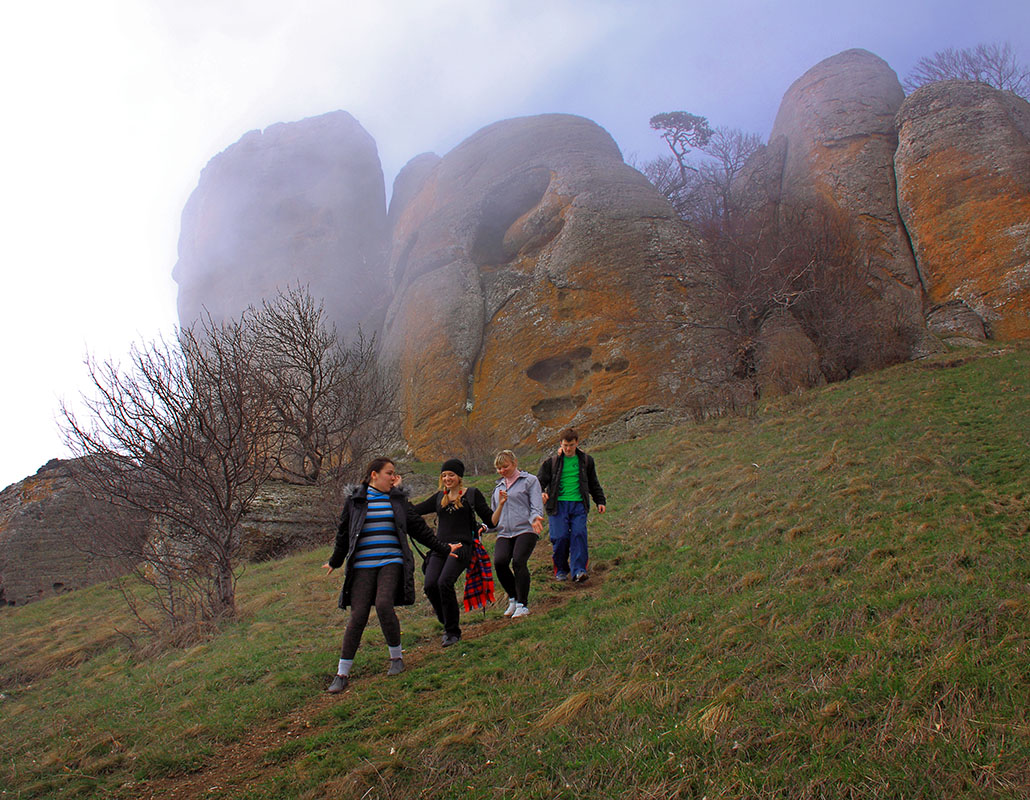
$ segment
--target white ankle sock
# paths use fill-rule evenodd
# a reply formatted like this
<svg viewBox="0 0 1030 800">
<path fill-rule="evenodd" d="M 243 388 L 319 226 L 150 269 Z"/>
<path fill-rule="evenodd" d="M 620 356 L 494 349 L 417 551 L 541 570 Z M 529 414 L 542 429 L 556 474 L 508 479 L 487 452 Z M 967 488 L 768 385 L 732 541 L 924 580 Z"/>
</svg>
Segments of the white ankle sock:
<svg viewBox="0 0 1030 800">
<path fill-rule="evenodd" d="M 389 655 L 390 659 L 398 659 L 402 658 L 402 645 L 392 646 L 388 646 Z"/>
<path fill-rule="evenodd" d="M 337 674 L 343 676 L 349 676 L 353 663 L 353 659 L 339 659 Z"/>
</svg>

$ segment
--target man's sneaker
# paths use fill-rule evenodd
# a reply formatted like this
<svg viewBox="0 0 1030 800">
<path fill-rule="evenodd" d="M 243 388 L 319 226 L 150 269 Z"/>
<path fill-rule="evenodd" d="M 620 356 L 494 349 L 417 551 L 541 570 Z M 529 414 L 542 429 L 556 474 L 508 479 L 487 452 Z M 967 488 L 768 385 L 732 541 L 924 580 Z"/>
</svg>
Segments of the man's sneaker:
<svg viewBox="0 0 1030 800">
<path fill-rule="evenodd" d="M 453 634 L 444 634 L 442 641 L 442 646 L 446 648 L 459 642 L 461 638 L 460 634 L 455 635 Z"/>
<path fill-rule="evenodd" d="M 516 610 L 517 606 L 517 602 L 514 598 L 510 598 L 508 605 L 504 613 L 504 617 L 511 617 Z"/>
<path fill-rule="evenodd" d="M 560 571 L 555 573 L 555 581 L 564 581 L 568 579 L 568 573 Z"/>
<path fill-rule="evenodd" d="M 574 576 L 573 580 L 578 583 L 585 582 L 588 576 L 586 572 L 579 572 Z"/>
<path fill-rule="evenodd" d="M 394 659 L 390 659 L 390 661 L 387 673 L 388 676 L 394 676 L 399 674 L 404 671 L 405 668 L 404 663 L 402 658 L 396 658 Z"/>
<path fill-rule="evenodd" d="M 346 676 L 336 675 L 327 689 L 327 693 L 341 693 L 347 688 L 348 682 L 348 677 Z"/>
<path fill-rule="evenodd" d="M 513 619 L 529 615 L 530 611 L 529 607 L 518 603 L 511 616 Z"/>
</svg>

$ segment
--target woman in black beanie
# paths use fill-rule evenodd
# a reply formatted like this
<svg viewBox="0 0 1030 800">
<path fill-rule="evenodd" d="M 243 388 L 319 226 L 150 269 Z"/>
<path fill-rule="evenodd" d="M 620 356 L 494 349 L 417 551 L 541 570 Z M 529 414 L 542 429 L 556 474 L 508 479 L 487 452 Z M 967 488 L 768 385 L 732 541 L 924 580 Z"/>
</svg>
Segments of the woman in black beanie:
<svg viewBox="0 0 1030 800">
<path fill-rule="evenodd" d="M 459 459 L 453 458 L 442 463 L 438 492 L 413 507 L 420 514 L 437 513 L 437 538 L 446 544 L 459 543 L 461 547 L 455 559 L 432 551 L 426 559 L 424 590 L 444 628 L 443 646 L 447 647 L 461 640 L 459 617 L 460 612 L 455 587 L 458 578 L 467 567 L 472 557 L 477 526 L 475 518 L 477 514 L 487 526 L 491 525 L 492 511 L 483 494 L 475 487 L 463 488 L 464 465 Z"/>
</svg>

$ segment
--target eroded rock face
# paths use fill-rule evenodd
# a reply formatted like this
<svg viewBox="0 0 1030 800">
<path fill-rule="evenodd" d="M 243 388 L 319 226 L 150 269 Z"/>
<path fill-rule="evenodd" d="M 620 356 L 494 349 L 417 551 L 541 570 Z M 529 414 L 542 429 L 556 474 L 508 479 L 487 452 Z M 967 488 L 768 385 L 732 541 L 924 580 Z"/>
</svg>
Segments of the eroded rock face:
<svg viewBox="0 0 1030 800">
<path fill-rule="evenodd" d="M 125 536 L 141 535 L 142 527 L 133 525 L 124 518 L 94 507 L 85 498 L 72 477 L 75 462 L 51 460 L 36 473 L 0 492 L 0 605 L 19 605 L 90 585 L 110 578 L 128 569 L 96 555 L 97 548 L 91 545 L 94 526 L 98 524 L 124 524 Z"/>
<path fill-rule="evenodd" d="M 1030 104 L 1018 96 L 976 83 L 949 81 L 926 85 L 908 97 L 898 113 L 899 144 L 895 158 L 900 210 L 911 237 L 916 258 L 925 277 L 930 301 L 940 307 L 957 300 L 980 317 L 994 338 L 1010 339 L 1030 337 Z"/>
<path fill-rule="evenodd" d="M 820 200 L 848 211 L 868 256 L 872 276 L 880 283 L 879 289 L 890 310 L 916 331 L 923 330 L 923 288 L 897 208 L 893 163 L 897 139 L 894 120 L 905 96 L 895 73 L 885 61 L 863 49 L 845 51 L 817 64 L 796 81 L 784 95 L 769 142 L 777 142 L 781 135 L 787 144 L 783 164 L 781 197 L 784 201 L 805 203 Z"/>
<path fill-rule="evenodd" d="M 943 339 L 959 338 L 983 342 L 987 339 L 986 329 L 982 318 L 960 300 L 952 300 L 933 307 L 927 312 L 927 324 L 930 331 Z"/>
<path fill-rule="evenodd" d="M 588 430 L 610 423 L 634 408 L 692 402 L 724 403 L 737 389 L 729 374 L 729 342 L 719 316 L 719 282 L 704 261 L 697 242 L 647 180 L 625 164 L 608 132 L 588 120 L 570 115 L 546 115 L 498 122 L 474 134 L 435 164 L 395 219 L 389 269 L 396 293 L 387 315 L 384 354 L 398 363 L 405 414 L 405 436 L 417 455 L 431 459 L 452 452 L 463 429 L 495 433 L 500 442 L 515 444 L 546 442 L 561 428 L 572 423 Z"/>
<path fill-rule="evenodd" d="M 178 307 L 180 323 L 186 326 L 198 319 L 206 307 L 217 322 L 234 316 L 291 285 L 308 287 L 315 298 L 324 300 L 327 314 L 346 337 L 361 323 L 367 332 L 378 328 L 388 300 L 384 272 L 387 232 L 384 180 L 375 141 L 348 112 L 339 111 L 297 122 L 276 124 L 262 131 L 251 131 L 208 163 L 183 212 L 179 244 L 179 258 L 172 275 L 179 285 Z"/>
</svg>

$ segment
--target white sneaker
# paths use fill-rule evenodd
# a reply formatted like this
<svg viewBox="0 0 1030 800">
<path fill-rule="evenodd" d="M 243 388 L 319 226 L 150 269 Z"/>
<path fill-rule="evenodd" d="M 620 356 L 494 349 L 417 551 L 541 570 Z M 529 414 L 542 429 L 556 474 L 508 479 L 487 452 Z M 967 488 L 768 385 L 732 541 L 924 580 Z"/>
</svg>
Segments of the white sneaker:
<svg viewBox="0 0 1030 800">
<path fill-rule="evenodd" d="M 529 607 L 525 605 L 517 604 L 516 607 L 511 616 L 513 619 L 529 615 L 530 611 Z"/>
<path fill-rule="evenodd" d="M 504 613 L 504 617 L 511 617 L 515 611 L 518 605 L 514 598 L 510 598 L 508 605 Z"/>
</svg>

